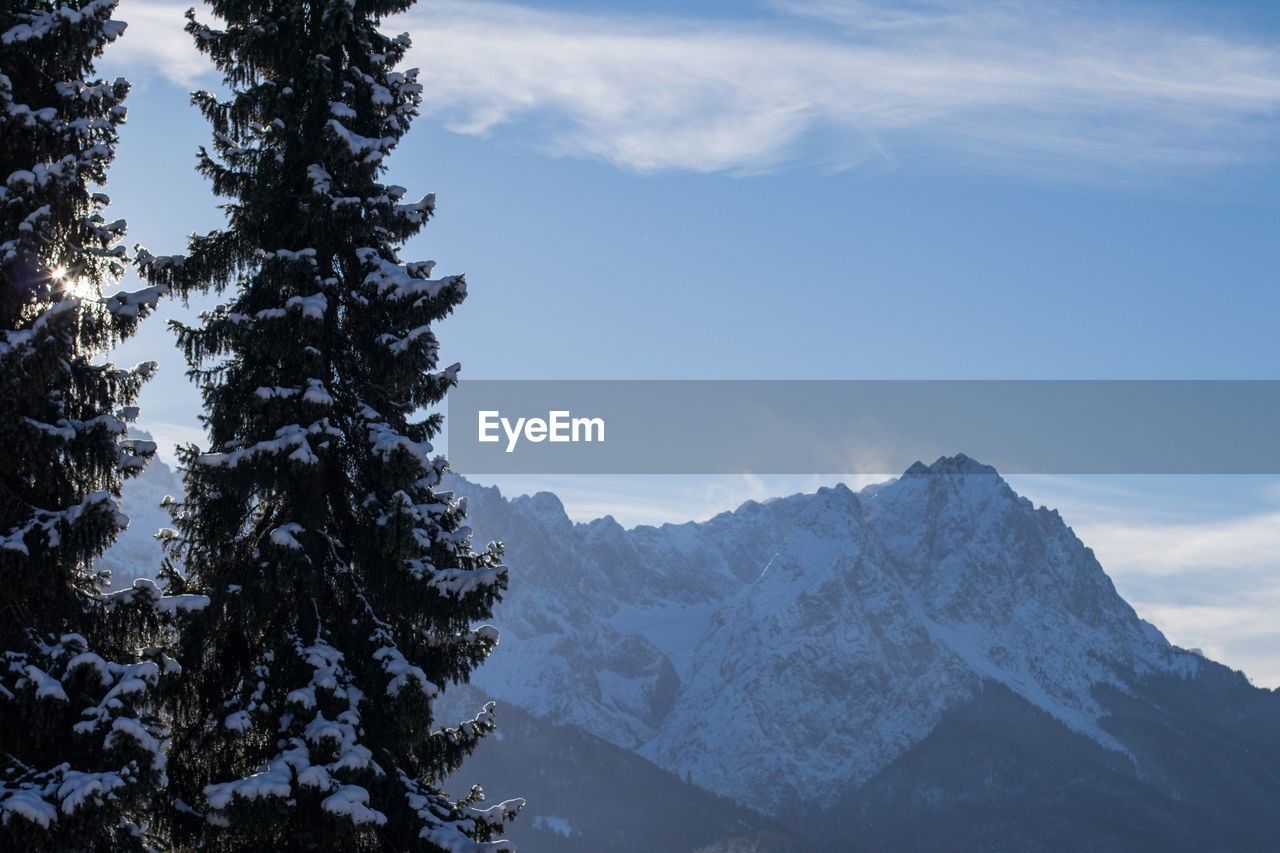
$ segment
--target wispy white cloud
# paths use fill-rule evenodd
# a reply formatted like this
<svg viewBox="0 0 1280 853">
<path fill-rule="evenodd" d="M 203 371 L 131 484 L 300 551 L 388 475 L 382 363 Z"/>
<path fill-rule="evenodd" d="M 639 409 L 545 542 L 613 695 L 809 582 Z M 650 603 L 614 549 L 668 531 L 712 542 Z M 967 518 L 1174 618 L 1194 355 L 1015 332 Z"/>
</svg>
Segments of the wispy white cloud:
<svg viewBox="0 0 1280 853">
<path fill-rule="evenodd" d="M 388 25 L 408 29 L 416 39 L 409 61 L 422 68 L 427 110 L 461 133 L 486 134 L 514 124 L 523 138 L 550 152 L 602 159 L 633 170 L 755 171 L 806 158 L 837 166 L 918 158 L 952 162 L 956 158 L 1014 169 L 1170 170 L 1212 166 L 1262 156 L 1276 135 L 1280 105 L 1280 44 L 1196 32 L 1171 20 L 1120 18 L 1111 6 L 962 0 L 909 4 L 831 0 L 777 2 L 773 18 L 736 21 L 541 10 L 517 4 L 426 0 Z M 113 59 L 188 85 L 210 68 L 180 29 L 185 0 L 122 0 L 120 13 L 132 26 Z"/>
<path fill-rule="evenodd" d="M 1170 641 L 1183 647 L 1197 648 L 1209 658 L 1245 672 L 1256 686 L 1280 689 L 1280 659 L 1276 651 L 1280 646 L 1280 627 L 1274 617 L 1280 604 L 1280 585 L 1274 585 L 1264 590 L 1255 590 L 1251 596 L 1241 596 L 1240 604 L 1175 605 L 1137 601 L 1133 602 L 1140 615 L 1158 626 Z"/>
<path fill-rule="evenodd" d="M 1167 22 L 1112 20 L 1104 9 L 1085 19 L 1053 4 L 955 2 L 920 5 L 905 13 L 897 5 L 830 1 L 781 4 L 783 15 L 767 24 L 537 11 L 516 4 L 424 2 L 405 21 L 418 40 L 411 59 L 425 70 L 427 106 L 463 133 L 485 133 L 521 121 L 521 132 L 553 151 L 597 157 L 637 170 L 686 169 L 704 171 L 766 169 L 797 157 L 824 156 L 846 165 L 926 151 L 935 156 L 972 156 L 1024 165 L 1069 163 L 1113 170 L 1216 165 L 1252 155 L 1260 142 L 1273 136 L 1280 99 L 1280 51 L 1277 46 L 1189 32 Z M 821 137 L 828 149 L 818 155 L 809 143 Z"/>
<path fill-rule="evenodd" d="M 1126 574 L 1159 577 L 1224 568 L 1236 570 L 1273 572 L 1280 578 L 1280 513 L 1266 513 L 1212 522 L 1192 524 L 1119 524 L 1097 523 L 1077 526 L 1082 539 L 1094 549 L 1103 565 Z"/>
<path fill-rule="evenodd" d="M 212 76 L 213 66 L 195 49 L 191 37 L 183 31 L 185 10 L 197 4 L 167 0 L 121 0 L 114 16 L 128 23 L 124 36 L 110 48 L 106 55 L 108 63 L 128 70 L 129 74 L 159 75 L 185 88 L 191 88 L 201 77 Z"/>
<path fill-rule="evenodd" d="M 1280 597 L 1280 513 L 1262 513 L 1201 523 L 1085 523 L 1075 528 L 1083 541 L 1091 547 L 1122 594 L 1142 616 L 1158 626 L 1172 642 L 1185 647 L 1200 648 L 1208 657 L 1244 671 L 1259 686 L 1280 687 Z"/>
</svg>

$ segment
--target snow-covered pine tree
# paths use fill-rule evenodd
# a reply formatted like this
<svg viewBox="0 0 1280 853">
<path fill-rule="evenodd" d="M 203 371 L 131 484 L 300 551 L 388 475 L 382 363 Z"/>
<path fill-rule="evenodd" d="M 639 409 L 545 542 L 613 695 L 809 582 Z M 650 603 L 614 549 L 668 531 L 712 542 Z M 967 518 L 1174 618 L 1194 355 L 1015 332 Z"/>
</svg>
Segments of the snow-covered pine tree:
<svg viewBox="0 0 1280 853">
<path fill-rule="evenodd" d="M 0 338 L 0 850 L 143 850 L 155 799 L 165 780 L 152 692 L 168 661 L 154 648 L 144 658 L 139 649 L 155 642 L 159 595 L 153 582 L 109 597 L 91 565 L 127 521 L 117 510 L 122 477 L 139 472 L 155 445 L 126 437 L 136 395 L 154 364 L 124 370 L 93 360 L 133 328 L 160 295 L 156 288 L 102 298 L 102 288 L 123 273 L 122 222 L 107 223 L 99 211 L 108 200 L 95 192 L 113 155 L 127 83 L 93 80 L 93 61 L 125 25 L 110 19 L 116 0 L 8 0 L 0 10 Z"/>
<path fill-rule="evenodd" d="M 415 71 L 394 72 L 410 41 L 378 32 L 380 19 L 411 6 L 409 0 L 212 0 L 221 30 L 190 19 L 188 30 L 225 76 L 227 98 L 201 91 L 192 97 L 214 129 L 213 152 L 201 151 L 199 167 L 227 202 L 228 227 L 191 240 L 187 257 L 147 258 L 150 279 L 187 293 L 212 288 L 231 297 L 192 327 L 178 326 L 179 341 L 203 392 L 211 452 L 188 448 L 182 457 L 187 493 L 174 515 L 179 538 L 170 544 L 172 590 L 208 593 L 213 603 L 190 624 L 179 656 L 186 668 L 174 710 L 171 770 L 175 842 L 213 850 L 312 849 L 477 851 L 509 847 L 492 839 L 521 803 L 482 807 L 479 788 L 459 801 L 446 797 L 441 784 L 493 725 L 491 705 L 473 719 L 448 727 L 433 714 L 433 697 L 481 663 L 498 637 L 483 621 L 507 583 L 498 546 L 473 553 L 462 504 L 439 486 L 446 463 L 428 445 L 441 417 L 421 415 L 454 385 L 457 365 L 437 371 L 438 343 L 430 328 L 464 299 L 463 277 L 430 278 L 433 263 L 402 263 L 396 246 L 421 228 L 435 208 L 433 196 L 404 204 L 404 188 L 379 183 L 386 156 L 405 132 L 421 98 Z"/>
</svg>

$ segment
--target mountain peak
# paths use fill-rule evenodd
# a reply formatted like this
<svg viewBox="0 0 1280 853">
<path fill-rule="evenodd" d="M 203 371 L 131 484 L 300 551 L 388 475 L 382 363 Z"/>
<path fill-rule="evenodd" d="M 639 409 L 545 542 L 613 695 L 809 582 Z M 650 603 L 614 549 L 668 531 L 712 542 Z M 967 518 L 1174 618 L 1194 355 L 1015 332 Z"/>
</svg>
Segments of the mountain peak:
<svg viewBox="0 0 1280 853">
<path fill-rule="evenodd" d="M 999 477 L 997 470 L 992 466 L 984 464 L 962 453 L 958 453 L 954 456 L 941 456 L 930 465 L 917 461 L 904 473 L 903 477 L 942 476 L 955 476 L 978 475 Z"/>
<path fill-rule="evenodd" d="M 555 493 L 544 491 L 538 491 L 529 498 L 530 505 L 536 512 L 559 517 L 566 514 L 564 507 L 559 497 Z"/>
</svg>

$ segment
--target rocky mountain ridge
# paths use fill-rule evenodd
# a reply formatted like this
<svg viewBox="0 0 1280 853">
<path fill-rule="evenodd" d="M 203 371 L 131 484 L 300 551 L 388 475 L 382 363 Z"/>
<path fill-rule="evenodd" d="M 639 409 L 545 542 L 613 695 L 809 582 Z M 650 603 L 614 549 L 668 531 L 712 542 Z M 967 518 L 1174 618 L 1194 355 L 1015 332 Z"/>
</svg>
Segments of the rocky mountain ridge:
<svg viewBox="0 0 1280 853">
<path fill-rule="evenodd" d="M 574 525 L 554 496 L 546 493 L 506 500 L 495 490 L 456 480 L 478 538 L 503 538 L 512 570 L 512 592 L 494 615 L 504 639 L 475 682 L 498 698 L 558 722 L 572 723 L 715 791 L 775 815 L 812 790 L 860 784 L 931 732 L 947 709 L 972 698 L 984 681 L 995 681 L 1104 748 L 1124 754 L 1127 748 L 1099 723 L 1106 714 L 1093 694 L 1100 684 L 1120 688 L 1153 673 L 1194 675 L 1201 658 L 1172 646 L 1121 599 L 1095 558 L 1056 514 L 1017 496 L 993 469 L 961 455 L 910 468 L 899 480 L 856 493 L 843 486 L 740 507 L 703 523 L 624 529 L 610 518 Z"/>
</svg>

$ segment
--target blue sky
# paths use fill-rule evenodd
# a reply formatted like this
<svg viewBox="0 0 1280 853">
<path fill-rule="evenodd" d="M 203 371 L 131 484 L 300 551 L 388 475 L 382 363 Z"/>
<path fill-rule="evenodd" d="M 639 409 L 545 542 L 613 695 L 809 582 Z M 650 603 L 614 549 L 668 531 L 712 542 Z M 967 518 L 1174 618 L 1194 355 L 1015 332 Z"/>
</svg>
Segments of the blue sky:
<svg viewBox="0 0 1280 853">
<path fill-rule="evenodd" d="M 1280 378 L 1280 252 L 1280 7 L 1264 3 L 851 2 L 581 3 L 422 3 L 388 27 L 411 32 L 426 94 L 423 114 L 392 159 L 390 180 L 439 197 L 438 217 L 403 253 L 468 275 L 470 298 L 440 330 L 446 360 L 461 360 L 466 378 Z M 1016 489 L 1061 509 L 1134 605 L 1182 645 L 1199 646 L 1268 685 L 1280 685 L 1280 633 L 1271 625 L 1280 602 L 1280 483 L 1273 478 L 1014 478 Z M 220 225 L 216 202 L 191 166 L 210 131 L 187 101 L 190 89 L 219 84 L 180 28 L 187 1 L 122 0 L 118 16 L 131 24 L 102 67 L 134 81 L 129 116 L 109 190 L 131 236 L 157 253 L 181 252 L 187 234 Z M 751 498 L 812 487 L 833 478 L 646 478 L 500 482 L 506 492 L 553 488 L 579 519 L 610 512 L 626 523 L 702 518 Z M 153 321 L 117 357 L 161 360 L 163 370 L 144 395 L 144 423 L 165 443 L 195 437 L 199 400 L 161 322 Z"/>
</svg>

